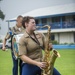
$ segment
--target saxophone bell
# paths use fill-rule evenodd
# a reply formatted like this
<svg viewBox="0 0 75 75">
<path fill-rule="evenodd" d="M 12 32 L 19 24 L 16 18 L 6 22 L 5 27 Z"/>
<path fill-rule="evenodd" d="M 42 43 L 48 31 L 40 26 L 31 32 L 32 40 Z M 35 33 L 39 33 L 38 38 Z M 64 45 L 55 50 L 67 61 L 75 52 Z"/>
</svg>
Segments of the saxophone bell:
<svg viewBox="0 0 75 75">
<path fill-rule="evenodd" d="M 58 51 L 54 49 L 53 50 L 54 54 L 58 57 L 60 57 L 60 55 Z"/>
</svg>

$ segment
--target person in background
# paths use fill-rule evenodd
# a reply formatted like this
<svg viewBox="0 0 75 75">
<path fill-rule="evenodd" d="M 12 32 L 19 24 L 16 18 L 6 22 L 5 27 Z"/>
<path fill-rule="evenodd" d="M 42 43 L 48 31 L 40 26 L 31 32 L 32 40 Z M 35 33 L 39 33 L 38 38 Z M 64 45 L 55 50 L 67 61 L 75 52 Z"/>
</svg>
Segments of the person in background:
<svg viewBox="0 0 75 75">
<path fill-rule="evenodd" d="M 36 29 L 36 25 L 34 17 L 27 16 L 23 18 L 22 24 L 25 29 L 24 35 L 20 38 L 19 43 L 19 56 L 22 61 L 22 75 L 41 75 L 42 68 L 45 68 L 46 66 L 46 62 L 43 62 L 42 59 L 42 48 L 41 50 L 40 46 L 44 48 L 45 48 L 45 39 L 44 35 L 35 31 Z M 60 75 L 60 74 L 54 67 L 53 71 L 53 75 Z M 49 49 L 52 49 L 52 45 L 48 46 L 51 48 Z"/>
<path fill-rule="evenodd" d="M 17 17 L 16 24 L 14 27 L 10 28 L 12 32 L 13 36 L 15 34 L 23 33 L 25 29 L 23 28 L 22 23 L 23 17 L 20 15 Z M 12 48 L 13 50 L 12 44 L 11 42 L 11 52 L 13 63 L 13 68 L 12 72 L 13 74 L 11 75 L 18 75 L 18 64 L 20 67 L 20 75 L 21 75 L 21 60 L 17 59 L 15 59 L 14 54 Z M 9 38 L 13 38 L 14 37 L 10 35 L 12 34 L 8 34 L 10 33 L 8 32 L 5 37 L 3 42 L 3 46 L 2 50 L 5 51 L 6 50 L 5 46 L 7 41 Z M 12 42 L 12 39 L 11 40 Z"/>
</svg>

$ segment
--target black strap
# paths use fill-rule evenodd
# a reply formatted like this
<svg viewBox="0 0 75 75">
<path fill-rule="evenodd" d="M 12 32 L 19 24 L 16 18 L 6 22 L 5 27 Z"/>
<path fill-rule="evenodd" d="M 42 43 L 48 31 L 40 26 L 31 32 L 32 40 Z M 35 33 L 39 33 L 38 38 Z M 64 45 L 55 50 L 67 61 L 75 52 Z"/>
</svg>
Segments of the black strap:
<svg viewBox="0 0 75 75">
<path fill-rule="evenodd" d="M 36 42 L 40 47 L 40 48 L 44 50 L 43 46 L 40 45 L 40 43 L 37 38 L 35 34 L 36 33 L 33 33 L 35 38 L 35 39 L 32 37 L 26 32 L 34 42 Z"/>
<path fill-rule="evenodd" d="M 16 32 L 15 26 L 14 28 L 13 26 L 14 32 Z"/>
</svg>

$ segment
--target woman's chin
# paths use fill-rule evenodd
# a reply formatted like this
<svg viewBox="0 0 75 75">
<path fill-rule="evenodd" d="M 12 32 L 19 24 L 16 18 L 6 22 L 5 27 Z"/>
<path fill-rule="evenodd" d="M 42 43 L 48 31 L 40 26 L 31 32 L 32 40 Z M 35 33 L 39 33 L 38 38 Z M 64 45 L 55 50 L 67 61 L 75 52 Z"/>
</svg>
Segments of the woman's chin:
<svg viewBox="0 0 75 75">
<path fill-rule="evenodd" d="M 37 28 L 33 28 L 34 32 L 36 29 Z"/>
</svg>

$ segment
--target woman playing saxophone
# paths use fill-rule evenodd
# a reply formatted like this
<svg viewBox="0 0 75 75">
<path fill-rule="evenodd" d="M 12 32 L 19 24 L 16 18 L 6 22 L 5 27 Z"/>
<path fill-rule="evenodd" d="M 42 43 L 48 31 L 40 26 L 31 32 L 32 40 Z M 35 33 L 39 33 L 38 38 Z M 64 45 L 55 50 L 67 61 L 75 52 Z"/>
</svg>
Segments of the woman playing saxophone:
<svg viewBox="0 0 75 75">
<path fill-rule="evenodd" d="M 42 48 L 45 49 L 45 39 L 44 35 L 35 31 L 36 29 L 36 25 L 34 17 L 27 16 L 23 18 L 22 24 L 25 29 L 24 35 L 20 38 L 19 43 L 19 54 L 20 58 L 23 62 L 22 67 L 22 75 L 41 75 L 42 69 L 46 68 L 47 64 L 47 62 L 43 61 L 42 60 L 43 57 L 42 52 Z M 53 75 L 60 75 L 60 74 L 54 67 L 53 70 Z M 50 44 L 49 49 L 52 49 L 52 45 L 51 46 Z"/>
</svg>

